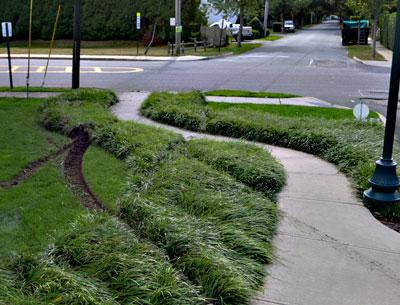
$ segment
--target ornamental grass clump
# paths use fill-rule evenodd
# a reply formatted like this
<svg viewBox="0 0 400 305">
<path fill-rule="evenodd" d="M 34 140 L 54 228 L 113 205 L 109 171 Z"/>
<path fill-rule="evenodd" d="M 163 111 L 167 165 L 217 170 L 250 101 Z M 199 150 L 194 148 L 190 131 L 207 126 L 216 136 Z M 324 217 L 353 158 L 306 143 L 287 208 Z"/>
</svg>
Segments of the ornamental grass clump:
<svg viewBox="0 0 400 305">
<path fill-rule="evenodd" d="M 181 304 L 204 304 L 205 299 L 200 296 L 197 287 L 186 281 L 181 274 L 172 267 L 165 256 L 154 246 L 138 239 L 132 230 L 115 218 L 99 214 L 82 217 L 73 224 L 71 230 L 64 238 L 57 242 L 54 249 L 50 252 L 49 257 L 58 263 L 70 266 L 74 271 L 82 273 L 89 277 L 98 279 L 110 291 L 117 302 L 121 304 L 142 304 L 147 303 L 156 305 Z"/>
<path fill-rule="evenodd" d="M 245 304 L 262 282 L 264 275 L 264 264 L 272 260 L 272 239 L 277 223 L 277 208 L 275 204 L 260 193 L 238 182 L 228 175 L 217 171 L 200 161 L 179 156 L 159 164 L 157 170 L 150 174 L 137 174 L 132 181 L 132 192 L 121 202 L 120 215 L 142 236 L 152 241 L 165 251 L 175 267 L 183 271 L 190 280 L 202 288 L 202 293 L 207 297 L 215 300 L 219 304 Z"/>
<path fill-rule="evenodd" d="M 278 193 L 282 188 L 285 182 L 285 175 L 282 165 L 275 160 L 270 153 L 263 149 L 246 143 L 221 142 L 205 140 L 193 140 L 188 143 L 188 149 L 189 155 L 201 161 L 205 162 L 218 171 L 224 171 L 246 185 L 251 187 L 256 190 L 264 193 L 269 197 L 274 199 L 274 194 Z"/>
</svg>

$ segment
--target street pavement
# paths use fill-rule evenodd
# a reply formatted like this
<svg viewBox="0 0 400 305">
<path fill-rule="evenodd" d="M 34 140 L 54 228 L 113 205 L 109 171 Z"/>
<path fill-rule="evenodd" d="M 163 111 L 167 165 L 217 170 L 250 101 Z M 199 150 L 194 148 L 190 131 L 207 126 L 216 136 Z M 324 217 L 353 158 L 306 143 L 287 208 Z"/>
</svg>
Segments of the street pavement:
<svg viewBox="0 0 400 305">
<path fill-rule="evenodd" d="M 267 267 L 268 276 L 264 286 L 250 304 L 255 305 L 398 305 L 400 298 L 400 263 L 400 235 L 378 222 L 355 196 L 350 183 L 344 175 L 338 172 L 334 165 L 310 155 L 288 149 L 257 143 L 260 147 L 271 152 L 283 165 L 287 174 L 287 184 L 278 201 L 282 216 L 274 242 L 276 259 L 273 264 Z M 223 141 L 239 141 L 235 139 L 193 132 L 158 123 L 141 116 L 139 111 L 140 106 L 147 97 L 147 93 L 120 93 L 117 98 L 121 101 L 112 108 L 113 113 L 122 120 L 131 120 L 144 124 L 167 129 L 180 134 L 187 140 L 201 138 Z"/>
<path fill-rule="evenodd" d="M 369 66 L 348 58 L 346 48 L 342 47 L 339 27 L 337 23 L 325 23 L 291 34 L 286 34 L 283 39 L 272 42 L 264 42 L 262 47 L 239 56 L 233 56 L 202 61 L 103 61 L 82 61 L 81 86 L 113 89 L 119 91 L 150 91 L 163 90 L 174 91 L 228 89 L 240 89 L 260 91 L 289 92 L 304 96 L 312 96 L 325 101 L 349 107 L 353 107 L 360 97 L 374 95 L 374 99 L 367 99 L 363 101 L 373 109 L 385 115 L 386 103 L 385 99 L 388 89 L 390 68 Z M 67 87 L 71 86 L 71 60 L 52 60 L 45 85 Z M 31 86 L 41 86 L 46 61 L 34 59 L 32 65 Z M 16 85 L 25 86 L 27 60 L 15 59 L 12 64 L 17 67 L 14 77 Z M 0 59 L 0 85 L 8 86 L 7 63 L 6 59 Z"/>
</svg>

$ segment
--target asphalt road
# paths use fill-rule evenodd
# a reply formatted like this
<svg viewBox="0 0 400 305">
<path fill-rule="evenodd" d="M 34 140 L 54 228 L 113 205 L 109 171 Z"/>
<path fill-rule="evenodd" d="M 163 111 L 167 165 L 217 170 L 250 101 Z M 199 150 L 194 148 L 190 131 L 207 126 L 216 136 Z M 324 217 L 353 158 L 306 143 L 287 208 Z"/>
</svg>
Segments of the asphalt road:
<svg viewBox="0 0 400 305">
<path fill-rule="evenodd" d="M 287 34 L 285 38 L 274 42 L 265 42 L 263 46 L 251 52 L 241 55 L 203 61 L 181 62 L 134 62 L 112 61 L 82 61 L 81 86 L 90 87 L 107 88 L 124 91 L 136 90 L 145 91 L 163 90 L 178 91 L 197 89 L 203 90 L 216 89 L 239 89 L 289 92 L 307 96 L 312 96 L 342 105 L 353 106 L 360 94 L 370 95 L 369 91 L 387 91 L 389 82 L 389 68 L 370 67 L 356 62 L 347 57 L 345 48 L 341 46 L 340 32 L 337 24 L 327 23 L 292 34 Z M 70 86 L 71 82 L 70 65 L 70 61 L 57 60 L 52 62 L 46 85 L 53 86 Z M 31 77 L 31 86 L 40 86 L 43 75 L 39 68 L 45 65 L 45 60 L 32 60 L 33 71 L 39 69 L 39 73 L 33 73 Z M 26 60 L 14 60 L 12 65 L 21 66 L 14 77 L 16 85 L 25 85 L 25 72 Z M 7 64 L 6 60 L 0 60 L 0 85 L 8 85 L 8 75 L 4 72 Z M 372 108 L 384 113 L 385 109 L 384 102 L 372 102 Z"/>
</svg>

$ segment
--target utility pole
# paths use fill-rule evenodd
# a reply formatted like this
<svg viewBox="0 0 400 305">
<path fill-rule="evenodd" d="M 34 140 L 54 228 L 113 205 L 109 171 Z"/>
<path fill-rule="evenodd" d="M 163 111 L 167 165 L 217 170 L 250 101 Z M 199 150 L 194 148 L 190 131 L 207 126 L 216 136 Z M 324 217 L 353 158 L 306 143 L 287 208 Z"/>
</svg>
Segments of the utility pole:
<svg viewBox="0 0 400 305">
<path fill-rule="evenodd" d="M 176 22 L 175 27 L 175 37 L 176 51 L 176 55 L 179 56 L 181 52 L 181 34 L 182 30 L 181 21 L 181 0 L 175 0 L 175 18 Z"/>
<path fill-rule="evenodd" d="M 268 36 L 267 35 L 268 18 L 269 10 L 269 0 L 265 0 L 265 4 L 264 17 L 264 37 Z"/>
<path fill-rule="evenodd" d="M 12 34 L 10 31 L 11 29 L 11 23 L 6 22 L 8 23 L 2 23 L 3 28 L 3 30 L 5 26 L 6 36 L 5 34 L 6 40 L 7 51 L 8 57 L 9 77 L 10 85 L 11 90 L 12 89 L 14 88 L 13 84 L 12 67 L 11 61 L 10 46 L 10 38 Z"/>
<path fill-rule="evenodd" d="M 81 38 L 81 20 L 82 4 L 82 0 L 75 0 L 74 7 L 74 25 L 73 38 L 74 42 L 73 49 L 73 57 L 72 80 L 72 89 L 78 89 L 80 86 L 80 60 Z"/>
<path fill-rule="evenodd" d="M 397 176 L 396 168 L 397 164 L 393 159 L 393 148 L 396 123 L 397 107 L 399 95 L 400 77 L 400 0 L 398 0 L 394 48 L 391 72 L 390 84 L 387 111 L 383 150 L 382 157 L 376 161 L 376 167 L 372 176 L 369 181 L 371 188 L 364 192 L 364 201 L 382 207 L 388 204 L 396 203 L 400 202 L 400 194 L 398 190 L 400 186 L 399 180 Z"/>
</svg>

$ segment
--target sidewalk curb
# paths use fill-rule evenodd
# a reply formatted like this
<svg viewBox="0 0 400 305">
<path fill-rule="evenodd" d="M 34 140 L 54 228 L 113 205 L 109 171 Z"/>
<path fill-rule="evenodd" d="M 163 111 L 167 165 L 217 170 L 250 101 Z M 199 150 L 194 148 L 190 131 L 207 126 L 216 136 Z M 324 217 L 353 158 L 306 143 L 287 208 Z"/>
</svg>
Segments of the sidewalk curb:
<svg viewBox="0 0 400 305">
<path fill-rule="evenodd" d="M 160 56 L 161 57 L 151 56 L 148 57 L 144 56 L 115 56 L 99 55 L 101 56 L 82 55 L 81 58 L 82 61 L 115 61 L 134 62 L 138 61 L 143 62 L 143 61 L 162 62 L 189 62 L 209 60 L 228 57 L 234 55 L 233 51 L 225 54 L 212 56 L 183 56 L 179 57 L 165 56 L 166 57 Z M 53 55 L 49 58 L 52 60 L 72 60 L 72 55 Z M 31 55 L 31 59 L 38 60 L 47 60 L 49 55 L 41 54 L 35 54 Z M 16 60 L 20 59 L 27 60 L 29 55 L 25 54 L 15 54 L 11 56 L 11 60 Z M 0 59 L 7 59 L 7 54 L 0 54 Z"/>
<path fill-rule="evenodd" d="M 356 57 L 351 58 L 358 63 L 362 64 L 366 66 L 377 67 L 386 68 L 390 68 L 391 66 L 391 62 L 387 61 L 388 60 L 382 61 L 366 60 L 362 60 Z"/>
<path fill-rule="evenodd" d="M 362 60 L 354 56 L 353 59 L 354 60 L 359 63 L 364 64 L 365 64 Z"/>
</svg>

